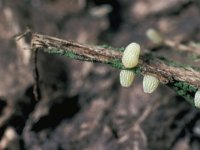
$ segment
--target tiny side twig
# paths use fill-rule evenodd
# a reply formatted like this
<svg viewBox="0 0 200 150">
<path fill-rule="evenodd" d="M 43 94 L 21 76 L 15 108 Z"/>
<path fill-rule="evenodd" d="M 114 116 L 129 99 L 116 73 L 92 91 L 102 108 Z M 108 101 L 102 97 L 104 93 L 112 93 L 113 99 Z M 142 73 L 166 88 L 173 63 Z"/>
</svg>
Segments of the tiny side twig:
<svg viewBox="0 0 200 150">
<path fill-rule="evenodd" d="M 186 65 L 180 64 L 162 57 L 157 57 L 150 53 L 145 53 L 140 55 L 139 63 L 137 67 L 132 69 L 135 72 L 141 74 L 152 74 L 158 77 L 161 83 L 168 85 L 171 88 L 175 90 L 178 94 L 182 96 L 191 103 L 193 104 L 194 95 L 197 90 L 200 86 L 200 69 L 196 68 Z M 97 62 L 107 64 L 119 69 L 125 69 L 121 62 L 122 55 L 124 49 L 122 48 L 117 49 L 117 48 L 97 46 L 90 46 L 81 44 L 74 42 L 53 37 L 35 33 L 32 33 L 32 38 L 31 45 L 32 49 L 44 50 L 44 52 L 62 55 L 66 56 L 70 58 L 79 60 L 84 61 Z"/>
<path fill-rule="evenodd" d="M 194 44 L 195 43 L 190 43 L 189 45 L 185 45 L 177 42 L 175 41 L 169 40 L 165 40 L 164 43 L 164 45 L 168 46 L 174 49 L 176 49 L 180 51 L 184 51 L 197 54 L 198 55 L 200 55 L 200 48 L 195 47 Z"/>
<path fill-rule="evenodd" d="M 35 83 L 33 89 L 33 93 L 35 97 L 35 100 L 38 101 L 41 99 L 41 96 L 39 84 L 39 73 L 37 63 L 37 58 L 38 54 L 37 56 L 38 50 L 39 49 L 35 49 L 32 54 L 34 66 L 33 64 L 33 75 Z"/>
</svg>

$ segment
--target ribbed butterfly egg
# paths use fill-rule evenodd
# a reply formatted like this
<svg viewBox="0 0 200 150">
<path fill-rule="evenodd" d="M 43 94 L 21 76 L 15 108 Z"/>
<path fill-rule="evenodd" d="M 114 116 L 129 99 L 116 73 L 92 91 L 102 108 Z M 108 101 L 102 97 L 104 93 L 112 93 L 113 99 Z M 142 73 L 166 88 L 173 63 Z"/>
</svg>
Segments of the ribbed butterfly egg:
<svg viewBox="0 0 200 150">
<path fill-rule="evenodd" d="M 126 87 L 130 87 L 135 77 L 135 73 L 129 70 L 121 70 L 120 73 L 120 82 L 121 86 Z"/>
<path fill-rule="evenodd" d="M 200 90 L 199 90 L 195 93 L 194 102 L 195 107 L 200 108 Z"/>
<path fill-rule="evenodd" d="M 155 77 L 151 75 L 144 75 L 143 82 L 143 89 L 145 93 L 151 93 L 155 91 L 159 84 L 159 82 L 158 78 Z"/>
<path fill-rule="evenodd" d="M 154 29 L 151 28 L 146 31 L 146 35 L 149 39 L 150 40 L 154 43 L 157 44 L 162 44 L 164 40 L 160 33 Z"/>
<path fill-rule="evenodd" d="M 139 60 L 140 49 L 140 45 L 136 43 L 132 43 L 130 44 L 126 47 L 122 57 L 122 61 L 123 65 L 127 68 L 132 68 L 136 66 L 138 64 Z"/>
</svg>

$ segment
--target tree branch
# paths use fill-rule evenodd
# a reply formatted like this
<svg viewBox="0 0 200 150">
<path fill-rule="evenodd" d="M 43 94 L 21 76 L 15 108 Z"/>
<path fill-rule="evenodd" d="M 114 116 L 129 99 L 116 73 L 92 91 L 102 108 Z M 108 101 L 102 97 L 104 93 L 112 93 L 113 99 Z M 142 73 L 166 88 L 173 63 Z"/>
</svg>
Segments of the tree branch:
<svg viewBox="0 0 200 150">
<path fill-rule="evenodd" d="M 193 102 L 194 95 L 197 90 L 200 86 L 200 68 L 197 68 L 186 65 L 180 64 L 176 62 L 167 59 L 163 57 L 157 57 L 150 53 L 141 54 L 138 66 L 132 70 L 138 74 L 152 74 L 156 75 L 159 79 L 161 83 L 165 84 L 176 91 L 176 93 L 182 96 L 192 104 Z M 121 62 L 121 60 L 124 48 L 120 48 L 118 49 L 106 46 L 90 46 L 77 43 L 70 41 L 64 40 L 49 36 L 39 34 L 35 33 L 32 33 L 32 37 L 31 46 L 32 49 L 38 49 L 48 53 L 63 55 L 73 59 L 84 61 L 96 62 L 101 63 L 108 64 L 118 69 L 125 69 Z"/>
</svg>

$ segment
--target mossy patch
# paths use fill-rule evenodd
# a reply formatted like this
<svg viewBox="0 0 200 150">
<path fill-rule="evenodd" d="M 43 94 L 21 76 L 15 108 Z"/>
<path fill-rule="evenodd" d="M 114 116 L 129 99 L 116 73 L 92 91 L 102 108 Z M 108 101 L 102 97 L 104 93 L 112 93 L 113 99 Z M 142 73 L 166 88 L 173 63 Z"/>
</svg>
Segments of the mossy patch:
<svg viewBox="0 0 200 150">
<path fill-rule="evenodd" d="M 56 54 L 61 56 L 65 56 L 70 58 L 73 59 L 82 59 L 82 57 L 77 55 L 73 52 L 71 51 L 67 51 L 60 49 L 58 49 L 53 47 L 51 48 L 50 46 L 50 48 L 43 50 L 46 52 L 52 54 Z"/>
<path fill-rule="evenodd" d="M 168 84 L 168 86 L 172 88 L 177 94 L 185 98 L 188 102 L 194 106 L 194 95 L 197 90 L 197 88 L 187 83 L 183 82 L 176 82 L 174 83 Z"/>
<path fill-rule="evenodd" d="M 116 59 L 114 59 L 112 60 L 108 63 L 112 65 L 112 67 L 119 69 L 126 69 L 123 65 L 120 60 Z"/>
<path fill-rule="evenodd" d="M 199 60 L 200 58 L 200 56 L 194 53 L 188 55 L 188 59 L 191 61 Z"/>
</svg>

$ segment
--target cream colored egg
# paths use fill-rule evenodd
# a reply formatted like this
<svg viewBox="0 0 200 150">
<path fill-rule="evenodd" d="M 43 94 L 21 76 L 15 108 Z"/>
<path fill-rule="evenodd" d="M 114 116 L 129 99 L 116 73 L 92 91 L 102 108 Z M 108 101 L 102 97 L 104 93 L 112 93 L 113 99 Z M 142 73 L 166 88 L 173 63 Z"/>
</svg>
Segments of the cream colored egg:
<svg viewBox="0 0 200 150">
<path fill-rule="evenodd" d="M 120 73 L 120 82 L 121 86 L 126 87 L 130 87 L 135 77 L 135 73 L 129 70 L 121 70 Z"/>
<path fill-rule="evenodd" d="M 160 33 L 154 29 L 150 28 L 152 29 L 148 29 L 146 33 L 146 35 L 149 39 L 150 40 L 154 43 L 157 44 L 162 44 L 164 40 Z"/>
<path fill-rule="evenodd" d="M 143 82 L 143 89 L 145 93 L 151 93 L 155 91 L 159 84 L 159 82 L 158 78 L 155 77 L 151 75 L 144 75 Z"/>
<path fill-rule="evenodd" d="M 132 43 L 128 45 L 125 50 L 122 57 L 122 61 L 123 65 L 127 68 L 132 68 L 136 66 L 138 64 L 139 60 L 140 49 L 140 45 L 136 43 Z"/>
<path fill-rule="evenodd" d="M 195 107 L 200 108 L 200 90 L 199 90 L 195 93 L 194 102 Z"/>
</svg>

